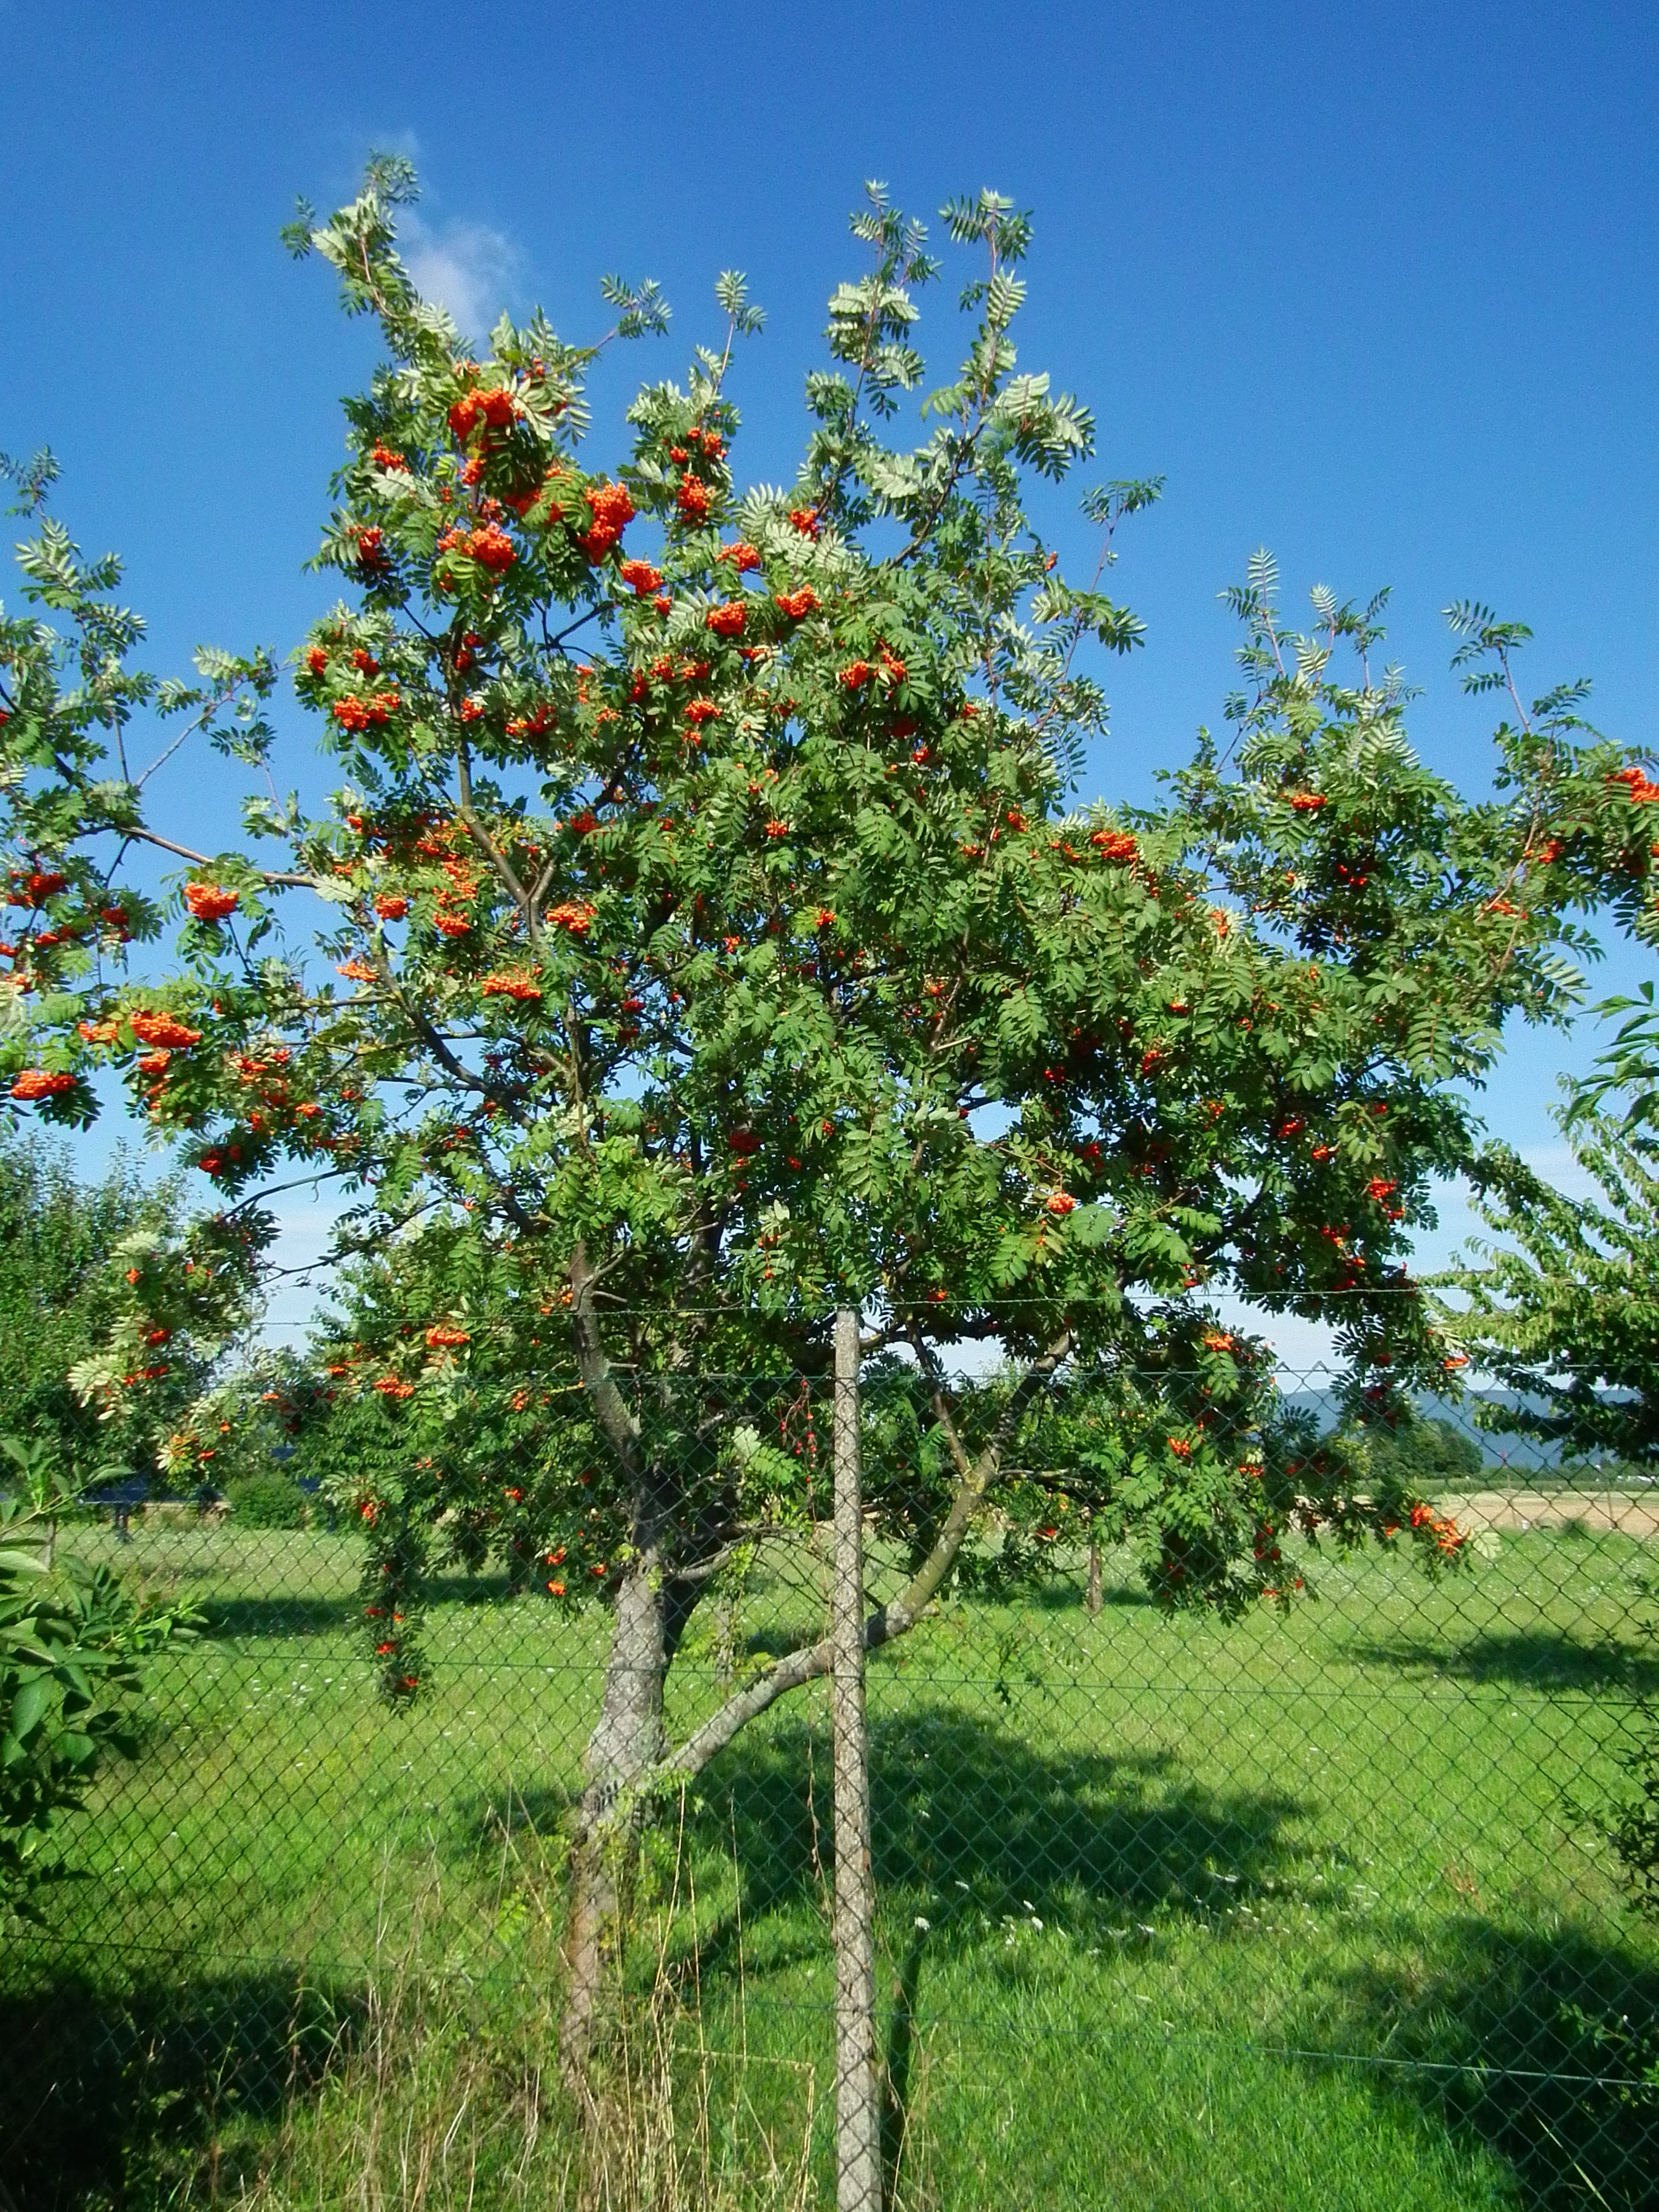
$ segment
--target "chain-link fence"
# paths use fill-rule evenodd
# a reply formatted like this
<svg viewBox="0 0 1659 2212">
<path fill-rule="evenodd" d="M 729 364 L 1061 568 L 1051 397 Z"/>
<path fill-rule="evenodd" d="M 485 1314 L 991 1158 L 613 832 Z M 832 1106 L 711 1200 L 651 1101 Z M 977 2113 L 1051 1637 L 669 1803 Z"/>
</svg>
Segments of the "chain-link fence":
<svg viewBox="0 0 1659 2212">
<path fill-rule="evenodd" d="M 1480 1389 L 1455 1402 L 1424 1400 L 1388 1471 L 1443 1534 L 1425 1552 L 1409 1525 L 1348 1549 L 1277 1527 L 1274 1596 L 1217 1608 L 1167 1605 L 1169 1556 L 1114 1504 L 1135 1473 L 1086 1480 L 1025 1437 L 915 1628 L 871 1651 L 868 1691 L 885 2156 L 896 2202 L 916 2206 L 1644 2206 L 1659 2203 L 1659 1927 L 1642 1910 L 1615 1839 L 1654 1743 L 1659 1653 L 1649 1638 L 1659 1495 L 1640 1468 L 1583 1462 L 1481 1425 Z M 0 2175 L 20 2211 L 212 2200 L 325 2201 L 324 2138 L 347 2100 L 361 2151 L 413 2067 L 430 2142 L 401 2107 L 398 2176 L 362 2202 L 534 2201 L 525 2145 L 550 2125 L 574 1844 L 613 1631 L 605 1560 L 569 1559 L 455 1509 L 420 1578 L 420 1689 L 391 1705 L 365 1613 L 363 1507 L 327 1490 L 306 1496 L 300 1527 L 256 1527 L 210 1501 L 106 1498 L 64 1523 L 59 1547 L 196 1609 L 199 1632 L 149 1660 L 143 1740 L 58 1831 L 64 1871 L 6 1933 L 0 2003 Z M 643 1802 L 623 1976 L 664 2060 L 660 2127 L 696 2135 L 703 2173 L 739 2175 L 731 2203 L 834 2201 L 830 1759 L 825 1679 L 811 1672 Z M 723 1544 L 671 1632 L 664 1738 L 678 1746 L 828 1628 L 830 1484 L 809 1478 L 829 1419 L 826 1377 L 724 1385 L 727 1426 L 808 1468 L 792 1509 Z M 925 1506 L 884 1491 L 877 1438 L 866 1559 L 872 1609 L 908 1588 L 931 1537 Z M 1334 1378 L 1322 1370 L 1277 1379 L 1305 1438 L 1344 1429 Z M 491 2094 L 501 2140 L 486 2158 L 470 2131 Z"/>
</svg>

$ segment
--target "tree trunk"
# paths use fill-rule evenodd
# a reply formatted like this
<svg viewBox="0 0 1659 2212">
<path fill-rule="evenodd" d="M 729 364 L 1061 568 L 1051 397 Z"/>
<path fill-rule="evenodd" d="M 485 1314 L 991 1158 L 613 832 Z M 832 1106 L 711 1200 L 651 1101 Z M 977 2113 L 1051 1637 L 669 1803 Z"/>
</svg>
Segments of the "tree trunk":
<svg viewBox="0 0 1659 2212">
<path fill-rule="evenodd" d="M 832 1589 L 836 2008 L 838 2212 L 880 2212 L 883 2196 L 874 2008 L 874 1939 L 866 1698 L 857 1313 L 843 1307 L 836 1316 L 834 1429 L 835 1548 Z"/>
<path fill-rule="evenodd" d="M 660 1570 L 648 1553 L 636 1559 L 618 1587 L 601 1712 L 585 1756 L 586 1780 L 572 1868 L 571 1902 L 565 1942 L 569 1982 L 560 2034 L 560 2062 L 568 2080 L 580 2080 L 604 2027 L 609 1984 L 617 1968 L 630 1900 L 633 1856 L 647 1802 L 637 1789 L 663 1756 L 664 1685 L 672 1654 Z"/>
<path fill-rule="evenodd" d="M 733 1691 L 720 1707 L 671 1752 L 663 1737 L 664 1690 L 668 1667 L 704 1583 L 701 1575 L 664 1576 L 659 1559 L 659 1539 L 673 1517 L 672 1507 L 646 1492 L 635 1524 L 642 1530 L 634 1564 L 619 1588 L 601 1714 L 586 1756 L 587 1782 L 576 1827 L 566 1949 L 570 1984 L 559 2040 L 566 2081 L 580 2084 L 603 2024 L 602 1996 L 623 1931 L 634 1849 L 650 1801 L 649 1784 L 684 1786 L 754 1718 L 793 1690 L 836 1671 L 836 1637 L 787 1652 L 761 1676 Z M 1030 1401 L 1045 1388 L 1071 1348 L 1066 1332 L 1026 1371 L 1005 1407 L 994 1432 L 971 1462 L 951 1436 L 958 1468 L 957 1489 L 930 1552 L 904 1588 L 866 1621 L 853 1613 L 860 1656 L 859 1696 L 862 1705 L 862 1654 L 908 1634 L 927 1611 L 1000 1473 L 1001 1455 Z M 865 1784 L 862 1844 L 840 1850 L 837 1766 L 837 1867 L 861 1867 L 869 1883 L 867 1778 Z M 638 1443 L 619 1401 L 611 1408 L 620 1453 L 628 1462 Z M 617 1396 L 614 1382 L 596 1356 L 590 1387 L 597 1406 Z M 857 1575 L 836 1591 L 837 1623 L 844 1594 L 862 1603 Z"/>
<path fill-rule="evenodd" d="M 1091 1537 L 1088 1548 L 1087 1578 L 1085 1595 L 1085 1607 L 1090 1615 L 1098 1615 L 1102 1607 L 1102 1565 L 1101 1547 L 1097 1540 Z"/>
</svg>

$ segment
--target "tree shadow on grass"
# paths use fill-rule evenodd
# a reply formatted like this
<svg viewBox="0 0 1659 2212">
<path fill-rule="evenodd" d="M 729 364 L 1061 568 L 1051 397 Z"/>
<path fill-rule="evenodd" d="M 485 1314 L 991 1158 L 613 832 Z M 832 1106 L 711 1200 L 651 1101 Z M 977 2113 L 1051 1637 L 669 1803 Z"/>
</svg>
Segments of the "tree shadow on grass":
<svg viewBox="0 0 1659 2212">
<path fill-rule="evenodd" d="M 527 1880 L 540 1885 L 551 1869 L 562 1880 L 563 1857 L 558 1844 L 568 1828 L 582 1793 L 580 1778 L 527 1784 L 510 1782 L 488 1790 L 467 1792 L 455 1802 L 444 1829 L 440 1848 L 443 1863 L 475 1878 L 488 1879 L 495 1888 L 504 1889 Z"/>
<path fill-rule="evenodd" d="M 1401 1929 L 1395 1963 L 1373 1966 L 1349 1978 L 1341 1992 L 1337 2019 L 1321 2021 L 1317 2035 L 1324 2045 L 1381 2057 L 1376 2087 L 1383 2099 L 1425 2104 L 1450 2127 L 1481 2138 L 1512 2166 L 1525 2203 L 1543 2212 L 1601 2207 L 1610 2212 L 1659 2212 L 1659 1969 L 1615 1941 L 1597 1942 L 1583 1930 L 1559 1928 L 1547 1935 L 1470 1916 L 1453 1923 L 1425 1947 L 1420 1929 Z"/>
<path fill-rule="evenodd" d="M 1046 1580 L 1021 1596 L 1021 1602 L 1032 1611 L 1047 1613 L 1086 1611 L 1087 1607 L 1086 1577 Z M 1103 1581 L 1099 1598 L 1102 1608 L 1112 1610 L 1151 1608 L 1157 1602 L 1143 1584 L 1119 1580 Z"/>
<path fill-rule="evenodd" d="M 747 1633 L 743 1638 L 742 1649 L 744 1657 L 753 1659 L 782 1657 L 812 1642 L 818 1631 L 805 1624 L 774 1623 Z"/>
<path fill-rule="evenodd" d="M 1659 1655 L 1609 1639 L 1589 1644 L 1556 1630 L 1531 1629 L 1486 1633 L 1456 1646 L 1396 1640 L 1385 1644 L 1347 1644 L 1341 1656 L 1355 1664 L 1389 1667 L 1478 1685 L 1545 1691 L 1613 1692 L 1649 1697 L 1659 1692 Z"/>
<path fill-rule="evenodd" d="M 139 2206 L 236 2197 L 242 2180 L 252 2181 L 260 2123 L 274 2126 L 291 2095 L 316 2087 L 332 2057 L 357 2034 L 362 2007 L 343 1993 L 304 1984 L 280 1969 L 169 1980 L 164 1968 L 112 1989 L 76 1972 L 11 1977 L 0 2001 L 0 2178 L 18 2212 L 137 2212 Z"/>
<path fill-rule="evenodd" d="M 363 1630 L 362 1594 L 354 1587 L 324 1597 L 306 1590 L 288 1594 L 195 1595 L 206 1636 L 220 1641 L 244 1643 Z M 506 1577 L 441 1574 L 432 1577 L 422 1589 L 422 1603 L 428 1613 L 449 1607 L 476 1607 L 498 1602 L 507 1595 Z"/>
<path fill-rule="evenodd" d="M 212 1641 L 241 1644 L 331 1634 L 362 1626 L 362 1599 L 354 1592 L 330 1598 L 307 1595 L 251 1597 L 223 1596 L 198 1600 L 203 1635 Z"/>
<path fill-rule="evenodd" d="M 996 1935 L 993 1957 L 1002 1961 L 1006 1923 L 1035 1918 L 1077 1937 L 1108 1934 L 1139 1945 L 1146 1917 L 1162 1910 L 1207 1915 L 1253 1893 L 1299 1856 L 1285 1826 L 1304 1808 L 1276 1792 L 1205 1790 L 1166 1753 L 1047 1753 L 997 1725 L 937 1705 L 875 1720 L 871 1728 L 872 1856 L 879 1911 L 896 1934 L 897 1977 L 884 2031 L 882 2159 L 890 2179 L 904 2167 L 915 2033 L 926 1953 L 929 1969 Z M 696 1964 L 702 1989 L 742 1973 L 757 1936 L 769 1950 L 768 1919 L 791 1951 L 790 1910 L 825 1895 L 830 1879 L 831 1759 L 827 1741 L 799 1723 L 738 1743 L 701 1777 L 691 1832 L 703 1849 L 736 1863 L 739 1904 L 702 1929 Z M 806 1941 L 822 1956 L 825 1936 L 814 1923 Z"/>
<path fill-rule="evenodd" d="M 976 1944 L 1006 1919 L 1032 1915 L 1080 1937 L 1103 1933 L 1139 1943 L 1139 1924 L 1159 1908 L 1217 1916 L 1293 1867 L 1301 1852 L 1285 1828 L 1306 1809 L 1287 1796 L 1265 1791 L 1211 1791 L 1185 1778 L 1168 1753 L 1045 1753 L 1009 1731 L 948 1707 L 922 1707 L 871 1723 L 872 1847 L 878 1898 L 885 1915 L 927 1920 L 930 1958 Z M 824 1900 L 831 1868 L 831 1755 L 826 1735 L 798 1723 L 746 1735 L 705 1770 L 688 1795 L 684 1836 L 702 1857 L 736 1871 L 735 1902 L 702 1922 L 696 1966 L 702 1981 L 738 1966 L 741 1952 L 774 1917 L 782 1933 L 793 1910 Z M 508 1827 L 525 1838 L 525 1863 L 568 1811 L 569 1796 L 553 1786 L 514 1792 L 508 1803 L 473 1800 L 459 1826 L 462 1856 L 478 1863 L 501 1849 Z M 678 1826 L 665 1809 L 659 1834 Z M 815 1927 L 808 1941 L 816 1955 L 823 1938 Z"/>
<path fill-rule="evenodd" d="M 946 1708 L 924 1708 L 871 1725 L 872 1846 L 878 1894 L 889 1910 L 927 1916 L 939 1944 L 978 1940 L 984 1921 L 1030 1912 L 1077 1933 L 1115 1927 L 1163 1905 L 1203 1911 L 1233 1901 L 1296 1856 L 1284 1827 L 1302 1808 L 1285 1796 L 1260 1792 L 1212 1793 L 1182 1778 L 1173 1759 L 1158 1753 L 1110 1757 L 1085 1751 L 1047 1753 L 1008 1731 Z M 827 1741 L 798 1724 L 736 1746 L 701 1778 L 695 1834 L 707 1850 L 737 1862 L 744 1929 L 819 1892 L 829 1861 L 830 1763 Z M 723 1939 L 701 1954 L 707 1972 Z"/>
</svg>

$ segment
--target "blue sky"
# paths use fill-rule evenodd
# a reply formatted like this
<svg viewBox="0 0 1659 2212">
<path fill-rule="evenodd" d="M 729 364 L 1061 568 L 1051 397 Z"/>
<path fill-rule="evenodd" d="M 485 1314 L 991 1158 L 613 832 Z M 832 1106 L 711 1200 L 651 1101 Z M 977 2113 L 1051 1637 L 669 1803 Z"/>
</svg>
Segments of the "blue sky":
<svg viewBox="0 0 1659 2212">
<path fill-rule="evenodd" d="M 1588 673 L 1601 726 L 1635 744 L 1651 738 L 1659 696 L 1659 19 L 1639 5 L 1449 7 L 835 5 L 607 9 L 151 5 L 1 4 L 0 447 L 55 447 L 65 466 L 58 508 L 88 545 L 120 549 L 163 668 L 202 639 L 289 648 L 331 592 L 304 573 L 341 445 L 337 398 L 367 372 L 369 333 L 339 319 L 324 270 L 290 263 L 276 239 L 298 192 L 325 207 L 349 194 L 372 145 L 411 152 L 426 184 L 412 259 L 463 313 L 542 304 L 571 337 L 598 334 L 602 271 L 657 276 L 677 309 L 671 338 L 623 354 L 596 395 L 613 421 L 633 374 L 672 373 L 714 321 L 709 288 L 720 268 L 743 267 L 770 319 L 737 379 L 749 474 L 787 477 L 828 291 L 857 265 L 844 218 L 870 175 L 919 214 L 989 183 L 1036 212 L 1022 355 L 1094 407 L 1103 475 L 1164 474 L 1164 504 L 1127 534 L 1115 587 L 1148 621 L 1146 651 L 1110 672 L 1115 732 L 1090 764 L 1092 788 L 1136 798 L 1222 708 L 1234 636 L 1216 595 L 1262 542 L 1277 554 L 1290 602 L 1316 580 L 1356 596 L 1393 585 L 1392 647 L 1426 691 L 1413 718 L 1419 749 L 1466 786 L 1487 776 L 1486 720 L 1449 678 L 1442 606 L 1470 593 L 1532 623 L 1531 685 Z M 1546 1147 L 1551 1073 L 1587 1055 L 1584 1035 L 1522 1041 L 1487 1094 L 1490 1122 L 1531 1148 Z M 954 357 L 951 287 L 930 294 L 921 340 L 941 371 Z M 199 781 L 180 775 L 175 801 L 207 833 Z"/>
</svg>

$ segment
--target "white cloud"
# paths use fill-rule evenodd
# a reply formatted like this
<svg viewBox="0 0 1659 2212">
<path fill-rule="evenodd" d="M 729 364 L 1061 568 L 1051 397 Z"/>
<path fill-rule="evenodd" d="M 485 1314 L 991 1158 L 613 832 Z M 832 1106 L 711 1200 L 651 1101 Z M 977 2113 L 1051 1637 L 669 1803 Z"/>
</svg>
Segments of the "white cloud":
<svg viewBox="0 0 1659 2212">
<path fill-rule="evenodd" d="M 399 251 L 412 281 L 423 296 L 447 309 L 465 337 L 482 340 L 501 313 L 519 258 L 506 236 L 488 225 L 460 220 L 430 225 L 411 213 L 404 213 L 399 222 Z"/>
</svg>

